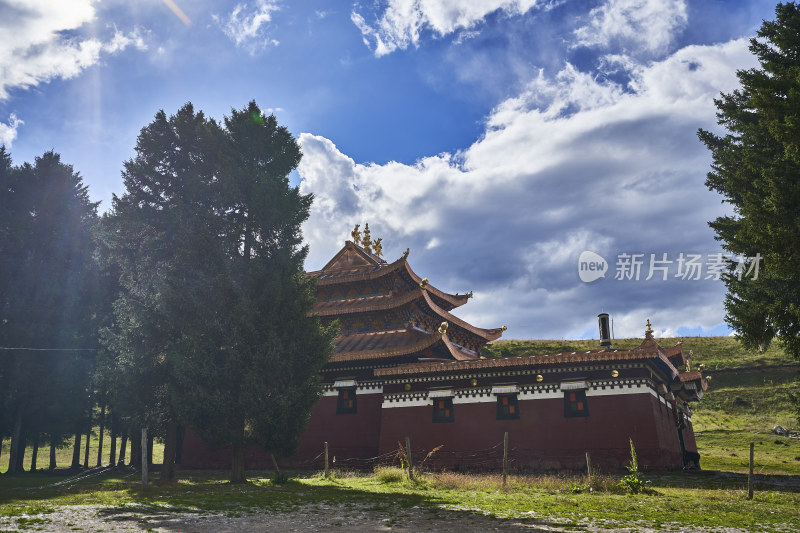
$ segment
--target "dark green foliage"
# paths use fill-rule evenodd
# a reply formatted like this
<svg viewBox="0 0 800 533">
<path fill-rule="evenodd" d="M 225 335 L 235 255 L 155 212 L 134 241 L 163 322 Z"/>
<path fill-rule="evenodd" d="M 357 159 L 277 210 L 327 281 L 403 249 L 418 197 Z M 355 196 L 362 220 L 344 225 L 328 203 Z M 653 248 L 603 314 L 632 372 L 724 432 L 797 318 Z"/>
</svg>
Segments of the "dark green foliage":
<svg viewBox="0 0 800 533">
<path fill-rule="evenodd" d="M 109 247 L 121 270 L 121 295 L 115 305 L 117 324 L 106 333 L 106 344 L 117 357 L 117 371 L 126 378 L 124 390 L 142 422 L 163 426 L 177 419 L 193 428 L 211 446 L 233 445 L 233 480 L 244 480 L 243 446 L 255 443 L 278 455 L 292 452 L 320 393 L 319 372 L 332 351 L 332 332 L 322 329 L 317 318 L 307 316 L 313 302 L 314 287 L 303 274 L 304 248 L 299 226 L 307 217 L 312 198 L 289 186 L 288 175 L 302 157 L 298 146 L 286 129 L 277 125 L 274 116 L 263 117 L 253 101 L 248 107 L 227 117 L 224 129 L 188 104 L 169 118 L 161 111 L 139 136 L 135 158 L 125 163 L 126 194 L 116 199 L 107 234 Z M 170 454 L 167 441 L 165 460 Z"/>
<path fill-rule="evenodd" d="M 116 391 L 117 402 L 134 429 L 146 425 L 152 433 L 163 435 L 175 415 L 171 399 L 175 380 L 173 367 L 179 344 L 192 335 L 209 309 L 208 302 L 215 301 L 214 291 L 216 284 L 201 267 L 219 265 L 219 258 L 201 246 L 205 243 L 211 244 L 216 233 L 213 201 L 215 196 L 208 191 L 216 179 L 215 142 L 219 135 L 217 125 L 187 105 L 169 119 L 163 111 L 139 134 L 135 157 L 125 163 L 123 174 L 126 192 L 122 197 L 114 197 L 112 214 L 103 220 L 105 246 L 109 260 L 119 272 L 119 295 L 114 305 L 115 325 L 104 331 L 103 340 L 108 350 L 106 381 L 120 385 Z"/>
<path fill-rule="evenodd" d="M 763 349 L 777 336 L 788 353 L 800 359 L 800 9 L 792 2 L 776 6 L 776 20 L 763 23 L 757 38 L 751 39 L 750 50 L 760 61 L 760 68 L 737 72 L 741 88 L 716 100 L 718 121 L 728 132 L 721 136 L 701 129 L 698 136 L 712 152 L 713 162 L 706 183 L 710 189 L 719 192 L 733 207 L 734 214 L 718 218 L 710 224 L 727 250 L 738 256 L 754 257 L 759 253 L 763 259 L 757 280 L 732 274 L 724 277 L 728 292 L 726 297 L 727 321 L 740 335 L 746 347 Z"/>
<path fill-rule="evenodd" d="M 48 152 L 31 163 L 13 167 L 5 149 L 0 147 L 0 346 L 25 349 L 0 351 L 0 435 L 10 435 L 21 443 L 30 438 L 61 444 L 66 436 L 77 428 L 88 413 L 88 390 L 95 358 L 97 322 L 95 306 L 99 293 L 97 283 L 98 267 L 94 253 L 93 233 L 97 218 L 97 204 L 90 201 L 80 176 L 54 152 Z M 19 463 L 11 466 L 11 471 L 21 469 L 21 458 Z"/>
</svg>

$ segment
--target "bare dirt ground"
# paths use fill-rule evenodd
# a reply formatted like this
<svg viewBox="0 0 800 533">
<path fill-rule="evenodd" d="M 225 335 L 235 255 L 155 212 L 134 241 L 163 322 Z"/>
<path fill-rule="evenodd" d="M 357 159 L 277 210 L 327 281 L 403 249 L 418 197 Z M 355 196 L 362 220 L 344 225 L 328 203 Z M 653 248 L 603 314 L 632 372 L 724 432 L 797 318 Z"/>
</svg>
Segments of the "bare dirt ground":
<svg viewBox="0 0 800 533">
<path fill-rule="evenodd" d="M 376 511 L 365 505 L 316 504 L 307 506 L 300 510 L 272 513 L 244 510 L 240 512 L 214 513 L 192 513 L 166 507 L 129 505 L 118 507 L 107 507 L 95 505 L 79 506 L 60 506 L 50 513 L 25 517 L 21 522 L 19 517 L 0 517 L 0 532 L 15 531 L 43 531 L 56 533 L 82 531 L 93 532 L 243 533 L 258 532 L 379 532 L 383 531 L 441 533 L 498 532 L 538 532 L 571 531 L 657 533 L 652 528 L 634 526 L 615 528 L 610 524 L 597 524 L 593 526 L 573 526 L 549 522 L 532 517 L 528 520 L 500 519 L 465 511 L 454 511 L 417 507 L 392 511 L 386 510 Z M 738 533 L 733 529 L 715 530 L 727 533 Z"/>
</svg>

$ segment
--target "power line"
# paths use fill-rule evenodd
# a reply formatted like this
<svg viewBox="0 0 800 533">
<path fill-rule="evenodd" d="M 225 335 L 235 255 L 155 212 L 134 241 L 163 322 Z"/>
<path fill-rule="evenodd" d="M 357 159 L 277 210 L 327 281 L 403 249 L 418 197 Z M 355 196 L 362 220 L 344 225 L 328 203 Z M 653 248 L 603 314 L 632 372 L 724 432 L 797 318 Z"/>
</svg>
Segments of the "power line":
<svg viewBox="0 0 800 533">
<path fill-rule="evenodd" d="M 39 352 L 54 351 L 98 351 L 98 349 L 91 349 L 59 348 L 39 348 L 17 347 L 0 347 L 0 350 L 13 351 L 35 351 Z"/>
</svg>

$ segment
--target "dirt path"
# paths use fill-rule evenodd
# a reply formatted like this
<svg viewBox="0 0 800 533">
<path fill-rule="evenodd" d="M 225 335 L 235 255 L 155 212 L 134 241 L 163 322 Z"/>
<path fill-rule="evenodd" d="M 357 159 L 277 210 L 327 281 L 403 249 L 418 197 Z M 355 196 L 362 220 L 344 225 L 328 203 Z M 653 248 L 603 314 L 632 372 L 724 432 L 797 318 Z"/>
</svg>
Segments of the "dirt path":
<svg viewBox="0 0 800 533">
<path fill-rule="evenodd" d="M 19 531 L 43 531 L 55 533 L 82 531 L 88 532 L 235 533 L 268 532 L 379 532 L 386 531 L 418 533 L 525 532 L 583 531 L 613 533 L 618 532 L 658 533 L 653 528 L 637 526 L 615 528 L 610 524 L 580 525 L 574 526 L 535 519 L 498 519 L 468 511 L 449 511 L 441 509 L 416 507 L 396 510 L 383 509 L 375 511 L 374 506 L 351 504 L 313 504 L 299 510 L 271 513 L 247 510 L 223 513 L 194 513 L 169 507 L 128 505 L 119 507 L 107 507 L 95 505 L 77 506 L 62 506 L 47 514 L 19 517 L 0 516 L 0 532 Z M 723 528 L 713 530 L 728 533 L 739 533 L 739 530 Z"/>
<path fill-rule="evenodd" d="M 327 504 L 308 505 L 301 510 L 273 513 L 250 511 L 219 513 L 198 513 L 177 511 L 167 507 L 129 505 L 109 508 L 95 505 L 83 506 L 62 506 L 50 513 L 23 517 L 0 517 L 0 531 L 29 531 L 36 530 L 56 533 L 80 531 L 117 532 L 145 531 L 195 533 L 304 532 L 330 531 L 339 532 L 378 532 L 382 531 L 459 533 L 485 531 L 513 532 L 522 531 L 563 531 L 563 529 L 546 524 L 524 524 L 520 521 L 496 519 L 470 512 L 435 510 L 416 507 L 396 510 L 372 510 L 370 506 Z"/>
</svg>

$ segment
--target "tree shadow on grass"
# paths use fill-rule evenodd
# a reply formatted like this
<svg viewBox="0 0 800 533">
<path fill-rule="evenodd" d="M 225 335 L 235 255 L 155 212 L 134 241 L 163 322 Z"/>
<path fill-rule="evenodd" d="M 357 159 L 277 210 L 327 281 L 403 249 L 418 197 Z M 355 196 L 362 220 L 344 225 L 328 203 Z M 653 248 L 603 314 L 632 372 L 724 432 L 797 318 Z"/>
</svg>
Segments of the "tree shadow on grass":
<svg viewBox="0 0 800 533">
<path fill-rule="evenodd" d="M 663 474 L 647 476 L 653 488 L 665 487 L 676 488 L 689 488 L 717 490 L 747 490 L 748 474 L 723 471 L 705 470 L 699 471 L 679 472 L 672 474 Z M 800 492 L 800 476 L 785 474 L 768 474 L 754 473 L 753 482 L 755 491 Z"/>
<path fill-rule="evenodd" d="M 294 529 L 313 531 L 366 531 L 397 530 L 414 531 L 435 529 L 444 532 L 455 532 L 492 530 L 507 531 L 542 531 L 575 526 L 571 523 L 539 519 L 534 516 L 514 519 L 494 518 L 474 509 L 445 509 L 444 504 L 453 504 L 432 494 L 408 494 L 380 490 L 361 490 L 333 480 L 310 484 L 291 479 L 279 485 L 273 484 L 267 479 L 256 479 L 244 484 L 232 484 L 214 477 L 193 474 L 184 476 L 178 482 L 165 484 L 154 483 L 145 490 L 133 480 L 111 483 L 96 479 L 79 487 L 29 491 L 17 498 L 19 502 L 37 500 L 53 507 L 78 504 L 76 493 L 87 493 L 88 502 L 96 501 L 100 508 L 96 512 L 98 530 L 107 525 L 178 531 L 284 531 Z M 5 485 L 0 479 L 0 490 Z"/>
</svg>

